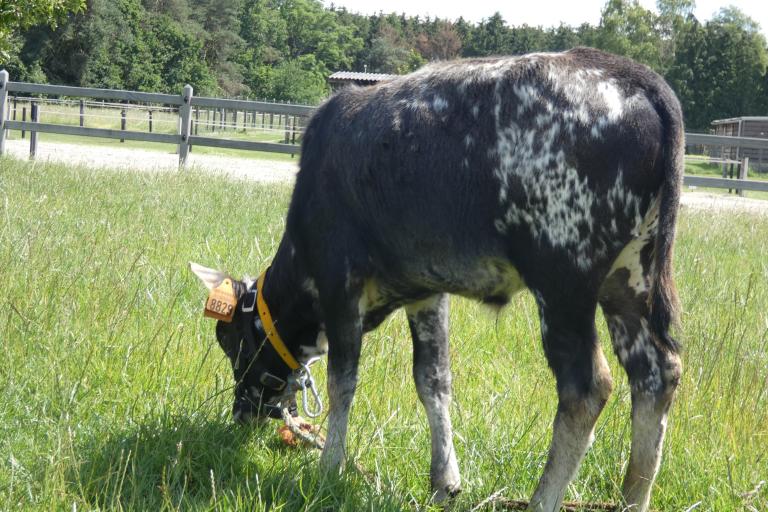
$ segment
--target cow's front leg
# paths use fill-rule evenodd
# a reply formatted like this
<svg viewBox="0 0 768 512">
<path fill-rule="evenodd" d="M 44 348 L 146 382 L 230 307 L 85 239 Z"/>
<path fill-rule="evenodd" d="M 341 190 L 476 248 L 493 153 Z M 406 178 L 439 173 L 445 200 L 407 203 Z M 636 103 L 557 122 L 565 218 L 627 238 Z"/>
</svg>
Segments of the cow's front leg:
<svg viewBox="0 0 768 512">
<path fill-rule="evenodd" d="M 328 433 L 321 458 L 321 465 L 325 470 L 334 471 L 340 470 L 346 458 L 346 438 L 350 408 L 355 392 L 362 336 L 362 324 L 357 304 L 350 300 L 346 300 L 344 305 L 334 307 L 326 316 L 326 332 L 329 346 L 328 359 L 328 388 L 329 400 Z"/>
<path fill-rule="evenodd" d="M 430 478 L 434 502 L 441 502 L 457 493 L 460 488 L 460 476 L 452 436 L 452 428 L 449 413 L 449 407 L 451 400 L 451 379 L 448 337 L 449 302 L 447 295 L 437 295 L 423 301 L 410 305 L 406 309 L 414 345 L 414 356 L 413 373 L 418 395 L 425 408 L 431 430 L 431 463 Z"/>
</svg>

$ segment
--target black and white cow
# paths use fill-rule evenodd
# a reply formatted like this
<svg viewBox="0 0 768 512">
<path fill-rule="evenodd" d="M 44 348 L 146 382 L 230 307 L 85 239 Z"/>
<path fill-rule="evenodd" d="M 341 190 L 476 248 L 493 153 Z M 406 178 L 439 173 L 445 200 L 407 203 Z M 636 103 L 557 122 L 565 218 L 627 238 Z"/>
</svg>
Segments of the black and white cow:
<svg viewBox="0 0 768 512">
<path fill-rule="evenodd" d="M 348 416 L 355 389 L 362 336 L 402 305 L 406 310 L 414 345 L 413 376 L 429 421 L 432 440 L 431 482 L 436 502 L 459 491 L 460 479 L 449 415 L 451 392 L 448 340 L 448 294 L 457 294 L 500 306 L 524 286 L 533 292 L 539 308 L 544 352 L 556 378 L 559 401 L 547 463 L 531 501 L 530 510 L 556 511 L 592 440 L 595 422 L 611 392 L 612 380 L 595 332 L 595 312 L 599 303 L 607 319 L 615 352 L 628 374 L 632 393 L 632 440 L 630 460 L 623 487 L 624 505 L 645 512 L 659 463 L 667 415 L 682 369 L 677 346 L 668 332 L 677 315 L 677 296 L 672 279 L 672 253 L 683 166 L 684 136 L 680 107 L 672 91 L 658 75 L 632 61 L 591 49 L 575 49 L 564 53 L 442 62 L 371 88 L 347 88 L 323 103 L 308 125 L 284 236 L 260 290 L 289 349 L 300 361 L 324 351 L 327 334 L 329 411 L 327 442 L 320 463 L 327 469 L 338 469 L 345 459 Z M 239 308 L 232 323 L 218 322 L 217 337 L 232 361 L 237 382 L 234 414 L 240 417 L 268 415 L 289 369 L 268 344 L 259 318 Z M 206 284 L 213 287 L 225 277 L 222 272 L 196 267 Z M 241 303 L 256 283 L 237 282 Z"/>
</svg>

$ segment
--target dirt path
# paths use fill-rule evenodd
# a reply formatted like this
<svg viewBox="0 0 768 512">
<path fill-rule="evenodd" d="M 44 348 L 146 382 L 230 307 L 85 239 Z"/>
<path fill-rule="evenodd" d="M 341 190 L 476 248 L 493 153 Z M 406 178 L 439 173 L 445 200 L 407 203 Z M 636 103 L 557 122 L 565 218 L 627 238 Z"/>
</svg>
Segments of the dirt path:
<svg viewBox="0 0 768 512">
<path fill-rule="evenodd" d="M 178 157 L 175 153 L 115 147 L 109 148 L 74 144 L 45 142 L 39 145 L 37 160 L 42 161 L 62 162 L 99 168 L 111 168 L 150 171 L 175 171 L 178 167 Z M 264 182 L 292 181 L 298 169 L 298 159 L 294 162 L 275 161 L 200 154 L 190 154 L 190 163 L 193 168 L 205 172 L 211 172 Z M 700 192 L 685 192 L 682 198 L 682 204 L 686 207 L 698 210 L 722 210 L 741 211 L 768 215 L 768 201 L 735 196 Z M 28 157 L 29 145 L 27 141 L 12 140 L 6 142 L 10 154 L 22 159 Z"/>
<path fill-rule="evenodd" d="M 46 161 L 100 168 L 127 169 L 147 171 L 176 171 L 178 167 L 178 157 L 175 153 L 128 148 L 92 146 L 64 143 L 40 142 L 36 160 L 42 162 Z M 193 152 L 189 158 L 190 166 L 201 171 L 220 173 L 235 177 L 251 179 L 264 182 L 287 181 L 293 180 L 298 169 L 298 159 L 294 162 L 276 161 L 233 157 L 205 154 L 197 154 Z M 27 159 L 29 152 L 29 142 L 21 140 L 6 141 L 9 154 L 21 159 Z"/>
<path fill-rule="evenodd" d="M 685 192 L 682 197 L 682 204 L 686 207 L 697 210 L 725 210 L 738 211 L 768 215 L 768 200 L 756 199 L 729 195 L 701 192 Z"/>
</svg>

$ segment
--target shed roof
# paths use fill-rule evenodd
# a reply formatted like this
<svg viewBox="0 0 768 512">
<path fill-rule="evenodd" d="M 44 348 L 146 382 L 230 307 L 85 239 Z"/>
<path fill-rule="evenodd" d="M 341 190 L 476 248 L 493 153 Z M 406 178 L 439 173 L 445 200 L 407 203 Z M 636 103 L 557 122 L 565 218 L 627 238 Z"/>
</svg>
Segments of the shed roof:
<svg viewBox="0 0 768 512">
<path fill-rule="evenodd" d="M 329 80 L 342 81 L 355 81 L 370 82 L 372 83 L 392 79 L 398 76 L 398 75 L 375 73 L 340 71 L 330 75 Z"/>
<path fill-rule="evenodd" d="M 732 118 L 715 120 L 711 122 L 712 125 L 727 124 L 742 121 L 751 121 L 768 122 L 768 116 L 744 116 Z"/>
</svg>

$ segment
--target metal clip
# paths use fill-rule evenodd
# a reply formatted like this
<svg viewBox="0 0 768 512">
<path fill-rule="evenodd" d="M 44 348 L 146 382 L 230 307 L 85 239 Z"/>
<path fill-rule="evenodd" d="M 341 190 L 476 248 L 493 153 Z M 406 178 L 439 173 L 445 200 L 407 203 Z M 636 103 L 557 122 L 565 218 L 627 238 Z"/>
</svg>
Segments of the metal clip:
<svg viewBox="0 0 768 512">
<path fill-rule="evenodd" d="M 323 405 L 310 370 L 309 365 L 316 361 L 318 358 L 309 361 L 307 364 L 303 364 L 301 370 L 305 377 L 301 380 L 302 388 L 302 406 L 307 416 L 314 418 L 320 415 L 323 410 Z M 308 403 L 308 395 L 307 388 L 312 392 L 315 405 L 311 410 Z"/>
<path fill-rule="evenodd" d="M 314 358 L 304 364 L 289 377 L 290 383 L 288 387 L 289 390 L 298 391 L 302 391 L 302 407 L 306 415 L 311 418 L 318 417 L 323 411 L 323 404 L 311 373 L 309 366 L 320 358 Z M 314 402 L 314 407 L 310 408 L 308 396 L 311 391 Z"/>
</svg>

